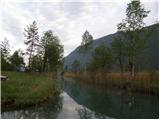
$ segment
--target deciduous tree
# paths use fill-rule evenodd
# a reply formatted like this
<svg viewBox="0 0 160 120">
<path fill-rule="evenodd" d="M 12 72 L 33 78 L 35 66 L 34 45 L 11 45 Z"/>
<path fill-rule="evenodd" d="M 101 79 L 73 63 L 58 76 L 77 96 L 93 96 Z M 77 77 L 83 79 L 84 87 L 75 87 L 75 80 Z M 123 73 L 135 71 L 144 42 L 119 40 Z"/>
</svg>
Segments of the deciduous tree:
<svg viewBox="0 0 160 120">
<path fill-rule="evenodd" d="M 140 33 L 144 32 L 142 28 L 144 27 L 145 23 L 142 21 L 149 15 L 147 14 L 151 11 L 146 11 L 143 6 L 140 2 L 139 0 L 134 0 L 129 3 L 126 10 L 126 17 L 118 26 L 119 31 L 123 31 L 124 38 L 125 44 L 125 54 L 128 59 L 129 66 L 129 70 L 133 79 L 135 72 L 135 62 L 136 56 L 141 54 L 144 49 L 146 48 L 145 44 L 145 40 L 141 35 Z"/>
<path fill-rule="evenodd" d="M 118 37 L 114 39 L 111 44 L 112 48 L 112 52 L 114 56 L 115 62 L 118 61 L 121 72 L 121 76 L 123 77 L 124 67 L 125 54 L 123 53 L 125 52 L 124 49 L 124 42 L 122 38 L 121 40 L 120 36 L 118 39 Z"/>
<path fill-rule="evenodd" d="M 84 34 L 82 36 L 82 40 L 81 44 L 82 46 L 86 46 L 93 41 L 93 38 L 91 34 L 86 30 Z"/>
<path fill-rule="evenodd" d="M 43 71 L 49 70 L 51 71 L 56 70 L 59 66 L 60 65 L 62 64 L 63 58 L 63 47 L 60 43 L 60 41 L 58 37 L 53 35 L 52 31 L 51 30 L 47 30 L 49 31 L 44 32 L 44 34 L 42 38 L 41 39 L 41 44 L 43 56 Z"/>
<path fill-rule="evenodd" d="M 95 50 L 92 56 L 93 56 L 92 59 L 91 65 L 89 66 L 92 71 L 98 70 L 103 71 L 101 72 L 107 71 L 111 68 L 112 58 L 112 54 L 111 49 L 107 46 L 103 44 L 101 45 L 95 49 Z"/>
<path fill-rule="evenodd" d="M 25 64 L 24 61 L 23 57 L 20 55 L 20 51 L 15 51 L 11 57 L 10 58 L 11 63 L 14 68 L 15 68 L 21 65 L 21 64 Z"/>
</svg>

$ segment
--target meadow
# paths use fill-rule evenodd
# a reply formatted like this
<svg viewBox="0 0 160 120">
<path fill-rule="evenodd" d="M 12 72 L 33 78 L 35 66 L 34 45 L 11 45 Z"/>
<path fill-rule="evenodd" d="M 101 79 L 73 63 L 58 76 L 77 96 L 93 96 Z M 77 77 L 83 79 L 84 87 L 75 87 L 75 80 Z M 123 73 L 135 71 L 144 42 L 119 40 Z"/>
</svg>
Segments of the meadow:
<svg viewBox="0 0 160 120">
<path fill-rule="evenodd" d="M 2 73 L 0 74 L 7 76 L 8 78 L 7 80 L 3 81 L 1 81 L 1 104 L 2 110 L 5 108 L 21 108 L 47 102 L 53 101 L 56 96 L 59 95 L 60 91 L 60 89 L 58 85 L 55 77 L 50 73 L 38 73 L 14 72 L 2 71 Z"/>
</svg>

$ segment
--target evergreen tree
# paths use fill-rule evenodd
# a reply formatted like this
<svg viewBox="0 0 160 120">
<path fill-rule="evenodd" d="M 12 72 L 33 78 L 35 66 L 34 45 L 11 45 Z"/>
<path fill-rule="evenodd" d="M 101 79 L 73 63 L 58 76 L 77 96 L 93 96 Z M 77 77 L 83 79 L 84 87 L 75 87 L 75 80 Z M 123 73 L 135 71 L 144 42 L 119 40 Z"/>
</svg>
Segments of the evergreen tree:
<svg viewBox="0 0 160 120">
<path fill-rule="evenodd" d="M 10 55 L 9 56 L 11 49 L 10 51 L 10 47 L 9 40 L 6 38 L 4 38 L 4 42 L 3 40 L 0 45 L 1 49 L 1 54 L 3 58 L 4 56 L 4 59 L 8 61 L 8 59 Z"/>
<path fill-rule="evenodd" d="M 36 49 L 39 44 L 38 45 L 39 41 L 39 38 L 37 25 L 35 21 L 32 21 L 34 22 L 30 25 L 26 27 L 28 28 L 24 29 L 25 30 L 25 34 L 24 34 L 26 38 L 26 40 L 24 42 L 27 46 L 28 44 L 27 53 L 29 56 L 29 69 L 31 69 L 31 62 L 32 54 L 33 56 L 36 51 Z"/>
<path fill-rule="evenodd" d="M 9 58 L 10 56 L 10 47 L 9 40 L 6 38 L 4 38 L 4 42 L 3 40 L 0 45 L 1 49 L 1 70 L 11 70 L 12 69 Z"/>
<path fill-rule="evenodd" d="M 9 40 L 6 38 L 4 38 L 4 42 L 3 40 L 0 45 L 1 50 L 0 54 L 1 52 L 1 70 L 11 70 L 11 66 L 9 58 L 10 56 L 10 47 Z"/>
</svg>

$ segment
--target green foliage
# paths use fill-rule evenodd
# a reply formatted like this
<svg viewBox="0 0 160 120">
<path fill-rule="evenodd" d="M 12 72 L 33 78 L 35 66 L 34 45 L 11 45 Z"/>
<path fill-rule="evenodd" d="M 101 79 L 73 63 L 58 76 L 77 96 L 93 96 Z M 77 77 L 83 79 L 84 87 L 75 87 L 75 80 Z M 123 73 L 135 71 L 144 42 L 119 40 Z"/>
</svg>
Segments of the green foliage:
<svg viewBox="0 0 160 120">
<path fill-rule="evenodd" d="M 31 62 L 32 54 L 33 56 L 36 51 L 36 47 L 40 44 L 38 44 L 39 42 L 39 38 L 37 25 L 35 21 L 32 21 L 34 22 L 30 25 L 26 27 L 28 28 L 24 29 L 25 30 L 25 34 L 24 34 L 26 38 L 26 40 L 24 42 L 27 46 L 28 44 L 27 53 L 29 56 L 29 68 L 31 71 L 31 65 L 30 67 Z"/>
<path fill-rule="evenodd" d="M 10 50 L 9 39 L 8 41 L 5 37 L 4 41 L 2 41 L 0 45 L 1 49 L 1 53 L 0 51 L 1 55 L 1 70 L 11 70 L 12 68 L 12 67 L 9 60 L 10 54 Z"/>
<path fill-rule="evenodd" d="M 6 58 L 5 60 L 3 56 L 1 52 L 1 70 L 12 70 L 12 68 L 11 64 L 7 61 L 6 62 Z"/>
<path fill-rule="evenodd" d="M 31 58 L 31 67 L 32 71 L 34 71 L 41 72 L 42 70 L 42 65 L 43 63 L 42 56 L 41 56 L 38 54 L 34 56 Z"/>
<path fill-rule="evenodd" d="M 5 60 L 6 59 L 7 60 L 8 59 L 10 55 L 9 56 L 10 52 L 10 47 L 9 40 L 6 38 L 4 38 L 4 42 L 3 40 L 0 45 L 1 49 L 1 53 Z"/>
<path fill-rule="evenodd" d="M 151 11 L 146 11 L 142 5 L 141 4 L 139 0 L 135 1 L 133 1 L 135 0 L 131 1 L 131 3 L 129 3 L 127 8 L 126 11 L 126 23 L 127 31 L 134 31 L 138 29 L 142 29 L 144 25 L 143 19 L 147 17 L 149 12 Z"/>
<path fill-rule="evenodd" d="M 114 39 L 111 44 L 112 48 L 112 52 L 114 56 L 115 61 L 118 61 L 121 71 L 122 73 L 124 69 L 124 61 L 125 57 L 124 42 L 122 38 L 121 40 L 120 36 L 118 39 L 118 37 Z"/>
<path fill-rule="evenodd" d="M 113 53 L 116 54 L 116 59 L 123 57 L 121 56 L 124 55 L 125 50 L 124 52 L 124 43 L 122 39 L 117 37 L 118 38 L 115 38 L 111 44 Z"/>
<path fill-rule="evenodd" d="M 42 37 L 40 42 L 39 40 L 38 29 L 35 21 L 29 26 L 27 26 L 27 29 L 25 29 L 26 34 L 25 35 L 27 39 L 25 42 L 26 45 L 28 45 L 27 53 L 29 54 L 29 69 L 32 71 L 53 71 L 57 70 L 57 68 L 61 66 L 63 57 L 63 46 L 60 44 L 59 39 L 57 36 L 54 36 L 51 30 L 46 31 Z"/>
<path fill-rule="evenodd" d="M 72 64 L 72 70 L 73 72 L 77 72 L 80 71 L 80 62 L 78 60 L 74 60 L 74 62 Z"/>
<path fill-rule="evenodd" d="M 90 66 L 89 65 L 89 69 L 93 70 L 91 71 L 102 70 L 102 71 L 106 70 L 106 71 L 110 69 L 111 67 L 112 59 L 113 61 L 111 49 L 107 46 L 106 46 L 103 44 L 101 45 L 95 49 L 94 53 L 93 54 L 93 59 Z"/>
<path fill-rule="evenodd" d="M 129 69 L 131 73 L 132 77 L 134 75 L 135 67 L 135 65 L 136 57 L 141 54 L 146 47 L 145 43 L 146 43 L 145 39 L 142 37 L 141 36 L 142 31 L 144 32 L 142 28 L 143 28 L 145 24 L 144 25 L 143 19 L 147 17 L 150 11 L 146 11 L 141 4 L 139 0 L 138 1 L 134 1 L 134 0 L 129 3 L 127 8 L 126 11 L 126 18 L 121 22 L 123 23 L 118 24 L 118 31 L 123 31 L 122 33 L 124 37 L 123 40 L 125 44 L 124 45 L 125 56 L 127 57 L 129 65 Z"/>
<path fill-rule="evenodd" d="M 92 35 L 86 30 L 84 34 L 82 36 L 81 49 L 83 49 L 86 48 L 84 49 L 88 48 L 88 45 L 92 43 L 93 39 Z"/>
<path fill-rule="evenodd" d="M 60 43 L 60 41 L 58 37 L 53 35 L 52 31 L 51 30 L 47 30 L 49 31 L 46 31 L 41 39 L 41 45 L 43 57 L 43 71 L 53 71 L 57 70 L 58 66 L 59 68 L 61 64 L 62 66 L 63 56 L 63 47 Z"/>
<path fill-rule="evenodd" d="M 11 63 L 13 67 L 17 67 L 22 64 L 25 64 L 23 58 L 20 54 L 20 51 L 15 51 L 11 57 L 10 58 Z"/>
</svg>

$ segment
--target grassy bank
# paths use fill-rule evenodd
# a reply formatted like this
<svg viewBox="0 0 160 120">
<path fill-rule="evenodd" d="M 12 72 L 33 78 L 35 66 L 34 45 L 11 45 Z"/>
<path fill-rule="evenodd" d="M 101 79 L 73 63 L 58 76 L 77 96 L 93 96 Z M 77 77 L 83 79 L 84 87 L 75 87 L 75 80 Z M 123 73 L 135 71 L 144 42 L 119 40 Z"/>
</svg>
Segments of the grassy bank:
<svg viewBox="0 0 160 120">
<path fill-rule="evenodd" d="M 131 81 L 130 78 L 130 76 L 128 72 L 125 72 L 122 78 L 121 73 L 99 73 L 83 72 L 75 73 L 67 72 L 63 75 L 66 77 L 70 77 L 78 80 L 79 81 L 94 84 L 99 85 L 103 85 L 107 87 L 115 87 L 125 89 L 127 89 L 129 85 L 131 91 L 137 92 L 141 92 L 149 94 L 157 94 L 158 96 L 159 90 L 159 73 L 157 72 L 152 73 L 146 72 L 142 72 L 136 73 L 135 79 Z"/>
<path fill-rule="evenodd" d="M 31 73 L 13 72 L 2 72 L 2 75 L 4 75 L 8 77 L 8 80 L 4 81 L 1 81 L 1 105 L 2 109 L 8 107 L 15 107 L 19 108 L 28 106 L 35 105 L 41 103 L 52 101 L 59 93 L 59 88 L 56 82 L 53 78 L 53 76 L 52 74 L 44 73 Z"/>
</svg>

